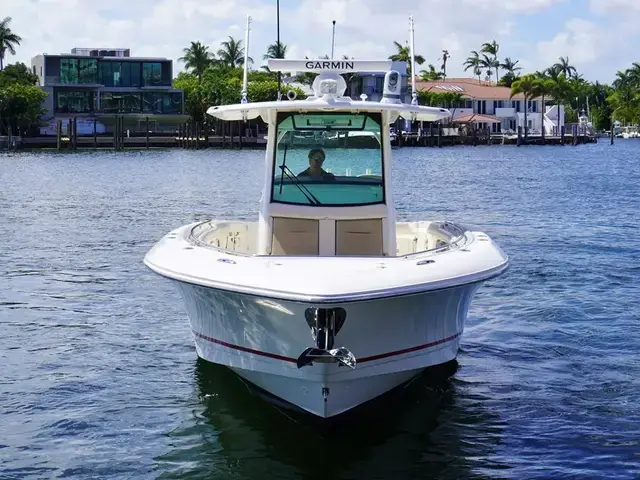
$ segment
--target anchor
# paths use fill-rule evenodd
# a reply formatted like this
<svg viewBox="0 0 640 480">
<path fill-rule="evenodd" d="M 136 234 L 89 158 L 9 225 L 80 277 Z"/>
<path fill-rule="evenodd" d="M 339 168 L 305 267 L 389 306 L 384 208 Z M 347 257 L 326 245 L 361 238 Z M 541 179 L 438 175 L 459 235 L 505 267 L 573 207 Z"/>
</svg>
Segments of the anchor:
<svg viewBox="0 0 640 480">
<path fill-rule="evenodd" d="M 308 347 L 300 354 L 297 360 L 297 367 L 301 368 L 314 362 L 323 363 L 337 363 L 348 367 L 352 369 L 356 369 L 356 357 L 345 347 L 334 348 L 334 344 L 335 336 L 343 326 L 346 316 L 346 311 L 342 308 L 334 308 L 330 309 L 320 308 L 310 308 L 305 311 L 305 317 L 311 330 L 313 339 L 316 343 L 315 347 Z"/>
</svg>

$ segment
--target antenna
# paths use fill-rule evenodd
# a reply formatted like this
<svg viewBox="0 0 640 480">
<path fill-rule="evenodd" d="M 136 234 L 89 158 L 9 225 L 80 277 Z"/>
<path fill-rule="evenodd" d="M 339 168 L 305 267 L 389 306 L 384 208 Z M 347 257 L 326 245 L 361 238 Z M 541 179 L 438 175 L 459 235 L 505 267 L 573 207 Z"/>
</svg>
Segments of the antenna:
<svg viewBox="0 0 640 480">
<path fill-rule="evenodd" d="M 337 21 L 333 20 L 333 31 L 332 35 L 331 54 L 331 59 L 334 59 L 334 54 L 335 36 L 335 26 L 336 22 Z"/>
<path fill-rule="evenodd" d="M 412 91 L 412 105 L 418 105 L 416 86 L 415 79 L 415 59 L 414 30 L 414 24 L 413 17 L 414 16 L 410 15 L 409 24 L 410 40 L 411 62 Z"/>
<path fill-rule="evenodd" d="M 277 0 L 277 42 L 276 44 L 277 48 L 279 54 L 281 49 L 280 40 L 280 15 L 279 0 Z M 278 72 L 278 81 L 277 96 L 277 100 L 281 100 L 281 72 Z"/>
<path fill-rule="evenodd" d="M 249 37 L 251 17 L 247 15 L 246 27 L 245 34 L 245 42 L 244 61 L 243 84 L 241 94 L 242 96 L 241 103 L 247 103 L 247 88 L 248 66 Z"/>
</svg>

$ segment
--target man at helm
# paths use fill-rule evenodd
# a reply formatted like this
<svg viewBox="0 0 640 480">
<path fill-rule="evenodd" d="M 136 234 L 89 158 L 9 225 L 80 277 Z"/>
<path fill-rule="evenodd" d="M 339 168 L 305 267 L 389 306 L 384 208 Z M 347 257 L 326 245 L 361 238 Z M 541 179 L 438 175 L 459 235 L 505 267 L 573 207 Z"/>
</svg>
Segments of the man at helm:
<svg viewBox="0 0 640 480">
<path fill-rule="evenodd" d="M 298 174 L 298 177 L 310 177 L 315 180 L 332 180 L 336 177 L 332 174 L 323 170 L 322 165 L 325 159 L 325 154 L 322 148 L 315 148 L 310 150 L 308 155 L 309 161 L 309 167 Z"/>
</svg>

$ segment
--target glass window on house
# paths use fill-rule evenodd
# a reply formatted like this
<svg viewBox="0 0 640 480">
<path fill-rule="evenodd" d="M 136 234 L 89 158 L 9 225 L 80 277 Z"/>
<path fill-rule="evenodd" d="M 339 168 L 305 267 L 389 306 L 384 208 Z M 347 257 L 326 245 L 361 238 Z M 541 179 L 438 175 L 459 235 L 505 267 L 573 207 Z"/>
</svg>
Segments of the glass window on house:
<svg viewBox="0 0 640 480">
<path fill-rule="evenodd" d="M 54 95 L 54 107 L 56 113 L 89 113 L 94 111 L 94 93 L 87 91 L 77 91 L 55 90 Z"/>
<path fill-rule="evenodd" d="M 162 109 L 163 105 L 162 98 L 162 93 L 145 92 L 143 95 L 143 112 L 148 113 L 152 113 L 159 114 L 163 113 Z"/>
<path fill-rule="evenodd" d="M 72 58 L 62 58 L 60 62 L 60 83 L 65 84 L 77 84 L 79 79 L 78 72 L 78 59 Z"/>
<path fill-rule="evenodd" d="M 97 60 L 93 59 L 80 59 L 78 63 L 78 73 L 79 83 L 84 84 L 94 84 L 98 83 L 98 73 Z"/>
<path fill-rule="evenodd" d="M 162 72 L 161 63 L 157 63 L 143 63 L 143 86 L 155 86 L 162 85 Z"/>
<path fill-rule="evenodd" d="M 101 110 L 105 113 L 139 113 L 141 110 L 141 101 L 140 94 L 134 93 L 121 93 L 105 92 L 101 94 Z"/>
<path fill-rule="evenodd" d="M 382 77 L 375 77 L 375 93 L 383 93 L 384 82 L 384 78 Z"/>
</svg>

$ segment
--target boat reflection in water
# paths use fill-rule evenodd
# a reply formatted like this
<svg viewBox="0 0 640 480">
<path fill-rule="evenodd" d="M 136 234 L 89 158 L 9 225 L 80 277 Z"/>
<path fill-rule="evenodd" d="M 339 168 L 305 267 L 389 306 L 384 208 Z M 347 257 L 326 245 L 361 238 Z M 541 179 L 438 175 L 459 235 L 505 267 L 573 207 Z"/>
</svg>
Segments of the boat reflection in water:
<svg viewBox="0 0 640 480">
<path fill-rule="evenodd" d="M 195 368 L 198 401 L 195 406 L 193 419 L 170 433 L 173 451 L 159 459 L 159 470 L 192 478 L 342 478 L 454 478 L 489 478 L 482 474 L 483 469 L 502 469 L 493 458 L 501 441 L 502 428 L 499 417 L 487 409 L 487 398 L 464 396 L 468 384 L 452 376 L 458 368 L 457 360 L 429 368 L 411 382 L 340 416 L 338 422 L 299 413 L 273 396 L 257 389 L 224 367 L 198 359 Z"/>
</svg>

